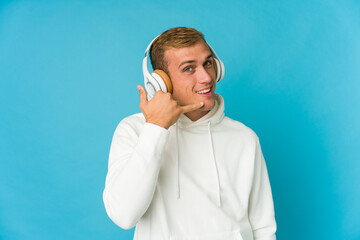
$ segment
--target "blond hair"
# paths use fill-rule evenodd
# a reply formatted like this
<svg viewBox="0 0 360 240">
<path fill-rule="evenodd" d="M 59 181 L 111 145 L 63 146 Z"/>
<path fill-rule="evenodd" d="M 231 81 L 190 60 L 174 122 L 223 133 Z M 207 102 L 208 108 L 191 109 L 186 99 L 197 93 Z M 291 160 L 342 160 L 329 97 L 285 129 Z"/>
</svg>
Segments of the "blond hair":
<svg viewBox="0 0 360 240">
<path fill-rule="evenodd" d="M 180 48 L 192 46 L 196 44 L 201 41 L 206 42 L 203 34 L 195 29 L 187 27 L 175 27 L 177 28 L 172 28 L 164 32 L 154 41 L 150 50 L 150 57 L 152 66 L 154 70 L 159 69 L 164 71 L 168 73 L 167 67 L 168 63 L 164 58 L 164 52 L 170 48 Z"/>
</svg>

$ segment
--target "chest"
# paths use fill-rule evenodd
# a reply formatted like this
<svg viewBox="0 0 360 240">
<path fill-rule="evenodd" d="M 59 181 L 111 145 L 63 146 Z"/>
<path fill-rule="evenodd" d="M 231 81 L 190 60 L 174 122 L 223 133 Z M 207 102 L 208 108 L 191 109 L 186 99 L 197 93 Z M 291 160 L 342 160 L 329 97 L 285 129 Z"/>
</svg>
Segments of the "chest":
<svg viewBox="0 0 360 240">
<path fill-rule="evenodd" d="M 249 190 L 250 192 L 255 150 L 251 143 L 237 134 L 217 131 L 200 133 L 195 133 L 188 131 L 179 131 L 176 133 L 171 134 L 166 148 L 163 154 L 163 160 L 159 179 L 166 188 L 170 190 L 177 191 L 177 184 L 181 185 L 181 195 L 184 197 L 188 195 L 192 196 L 203 195 L 213 196 L 220 186 L 220 190 L 223 197 L 243 197 L 245 203 Z"/>
</svg>

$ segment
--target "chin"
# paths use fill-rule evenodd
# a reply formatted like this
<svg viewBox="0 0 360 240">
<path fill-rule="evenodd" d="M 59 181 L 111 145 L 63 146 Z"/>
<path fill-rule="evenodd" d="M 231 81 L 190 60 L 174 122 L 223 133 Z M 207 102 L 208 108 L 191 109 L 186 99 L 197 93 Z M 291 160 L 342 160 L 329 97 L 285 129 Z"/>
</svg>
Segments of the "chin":
<svg viewBox="0 0 360 240">
<path fill-rule="evenodd" d="M 213 98 L 210 100 L 204 101 L 204 107 L 201 109 L 204 111 L 210 111 L 215 105 L 215 99 Z"/>
</svg>

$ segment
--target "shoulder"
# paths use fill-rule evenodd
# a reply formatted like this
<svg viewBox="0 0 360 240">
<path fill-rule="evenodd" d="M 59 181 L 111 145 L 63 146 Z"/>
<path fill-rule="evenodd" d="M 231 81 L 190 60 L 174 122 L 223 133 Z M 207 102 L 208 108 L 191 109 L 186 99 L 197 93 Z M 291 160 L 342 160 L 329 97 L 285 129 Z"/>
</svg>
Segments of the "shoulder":
<svg viewBox="0 0 360 240">
<path fill-rule="evenodd" d="M 145 119 L 142 113 L 137 113 L 132 115 L 131 115 L 125 118 L 120 121 L 119 125 L 132 125 L 136 124 L 134 125 L 141 123 L 143 124 L 145 121 Z"/>
<path fill-rule="evenodd" d="M 125 132 L 123 131 L 130 132 L 140 132 L 143 127 L 144 123 L 145 123 L 145 119 L 142 113 L 138 113 L 129 116 L 121 120 L 117 126 L 115 132 Z"/>
<path fill-rule="evenodd" d="M 247 139 L 247 140 L 255 143 L 259 142 L 259 139 L 257 135 L 252 129 L 241 122 L 238 121 L 230 118 L 228 117 L 224 117 L 224 118 L 221 125 L 222 125 L 222 131 L 226 131 L 227 133 L 235 135 L 239 137 Z"/>
</svg>

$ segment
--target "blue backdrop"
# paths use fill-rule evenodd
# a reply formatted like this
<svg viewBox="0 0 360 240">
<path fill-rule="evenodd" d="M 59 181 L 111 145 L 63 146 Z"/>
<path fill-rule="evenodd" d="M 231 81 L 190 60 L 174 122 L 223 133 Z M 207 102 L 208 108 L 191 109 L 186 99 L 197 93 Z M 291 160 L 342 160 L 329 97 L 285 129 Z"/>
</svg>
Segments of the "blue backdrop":
<svg viewBox="0 0 360 240">
<path fill-rule="evenodd" d="M 154 37 L 168 28 L 178 26 L 192 26 L 203 32 L 226 66 L 225 79 L 218 84 L 217 90 L 225 99 L 226 114 L 252 128 L 259 136 L 267 163 L 273 192 L 278 230 L 278 239 L 302 240 L 307 239 L 346 239 L 351 240 L 360 239 L 360 156 L 359 152 L 360 144 L 360 3 L 356 1 L 315 0 L 311 1 L 246 1 L 123 1 L 2 1 L 0 3 L 0 218 L 0 238 L 5 240 L 62 239 L 132 239 L 133 230 L 121 230 L 105 214 L 102 197 L 107 169 L 107 159 L 113 132 L 120 119 L 139 111 L 139 99 L 136 85 L 143 82 L 141 64 L 145 48 Z"/>
</svg>

